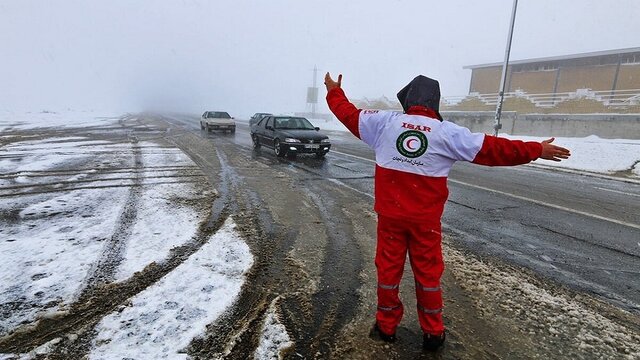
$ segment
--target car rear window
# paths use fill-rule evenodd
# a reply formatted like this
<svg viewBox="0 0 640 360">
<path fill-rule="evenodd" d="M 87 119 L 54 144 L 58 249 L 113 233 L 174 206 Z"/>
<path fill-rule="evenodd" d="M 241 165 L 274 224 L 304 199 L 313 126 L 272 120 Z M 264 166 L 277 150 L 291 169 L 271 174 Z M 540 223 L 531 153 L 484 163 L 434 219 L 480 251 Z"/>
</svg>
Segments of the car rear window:
<svg viewBox="0 0 640 360">
<path fill-rule="evenodd" d="M 209 112 L 208 117 L 209 118 L 225 118 L 229 119 L 232 117 L 226 112 Z"/>
</svg>

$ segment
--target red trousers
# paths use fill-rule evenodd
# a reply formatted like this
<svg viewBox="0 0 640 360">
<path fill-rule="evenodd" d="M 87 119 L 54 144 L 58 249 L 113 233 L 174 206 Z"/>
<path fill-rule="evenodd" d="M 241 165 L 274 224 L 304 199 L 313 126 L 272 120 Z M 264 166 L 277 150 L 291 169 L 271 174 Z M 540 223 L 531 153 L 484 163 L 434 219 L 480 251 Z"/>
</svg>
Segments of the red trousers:
<svg viewBox="0 0 640 360">
<path fill-rule="evenodd" d="M 376 318 L 380 330 L 387 334 L 394 334 L 404 312 L 403 305 L 399 297 L 399 287 L 403 273 L 407 250 L 415 280 L 418 318 L 423 332 L 438 335 L 445 331 L 442 319 L 442 309 L 443 305 L 440 284 L 440 279 L 444 269 L 441 247 L 441 225 L 437 226 L 405 221 L 386 217 L 378 216 L 376 262 L 378 282 L 377 288 L 378 302 Z"/>
</svg>

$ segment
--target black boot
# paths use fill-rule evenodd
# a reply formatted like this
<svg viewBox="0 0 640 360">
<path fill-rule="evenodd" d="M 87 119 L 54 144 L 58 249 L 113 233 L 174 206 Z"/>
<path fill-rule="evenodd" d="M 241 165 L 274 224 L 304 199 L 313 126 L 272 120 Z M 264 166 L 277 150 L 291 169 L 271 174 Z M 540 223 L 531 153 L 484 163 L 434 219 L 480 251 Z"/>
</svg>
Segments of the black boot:
<svg viewBox="0 0 640 360">
<path fill-rule="evenodd" d="M 434 335 L 426 333 L 423 336 L 423 350 L 431 352 L 435 352 L 441 347 L 442 347 L 445 341 L 446 335 L 444 331 L 441 335 Z"/>
<path fill-rule="evenodd" d="M 396 335 L 394 334 L 389 335 L 382 332 L 378 326 L 377 322 L 376 322 L 370 332 L 369 337 L 375 340 L 381 340 L 385 342 L 392 343 L 396 341 Z"/>
</svg>

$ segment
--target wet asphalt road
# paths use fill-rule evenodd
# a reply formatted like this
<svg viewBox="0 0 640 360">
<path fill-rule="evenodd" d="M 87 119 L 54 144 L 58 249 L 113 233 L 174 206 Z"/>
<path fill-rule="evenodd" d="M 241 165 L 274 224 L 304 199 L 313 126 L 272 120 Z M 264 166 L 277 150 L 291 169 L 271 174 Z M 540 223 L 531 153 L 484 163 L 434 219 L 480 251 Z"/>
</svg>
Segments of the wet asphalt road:
<svg viewBox="0 0 640 360">
<path fill-rule="evenodd" d="M 450 195 L 443 219 L 444 230 L 459 244 L 482 256 L 495 258 L 527 268 L 541 276 L 574 289 L 587 292 L 634 313 L 640 314 L 640 211 L 640 182 L 635 181 L 553 170 L 547 168 L 530 166 L 492 168 L 463 163 L 457 163 L 449 176 Z M 322 162 L 309 155 L 286 160 L 291 168 L 325 178 L 370 197 L 373 193 L 373 152 L 349 133 L 331 132 L 332 150 Z M 236 134 L 200 134 L 214 141 L 231 142 L 244 151 L 252 148 L 247 122 L 238 121 Z M 197 116 L 164 116 L 164 119 L 186 130 L 200 132 Z M 272 150 L 263 148 L 255 156 L 269 159 L 276 158 Z"/>
</svg>

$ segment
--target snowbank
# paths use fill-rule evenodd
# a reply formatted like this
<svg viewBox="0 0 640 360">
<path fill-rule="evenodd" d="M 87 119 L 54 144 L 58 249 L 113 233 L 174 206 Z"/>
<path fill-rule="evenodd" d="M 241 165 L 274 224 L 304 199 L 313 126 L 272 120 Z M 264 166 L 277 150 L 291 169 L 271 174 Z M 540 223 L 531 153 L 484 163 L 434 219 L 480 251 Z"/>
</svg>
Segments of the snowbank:
<svg viewBox="0 0 640 360">
<path fill-rule="evenodd" d="M 212 322 L 228 307 L 232 305 L 240 291 L 246 273 L 253 263 L 253 258 L 247 245 L 235 230 L 235 223 L 229 218 L 220 230 L 210 238 L 209 242 L 182 264 L 158 282 L 133 298 L 128 306 L 105 317 L 96 328 L 98 334 L 93 343 L 90 359 L 134 358 L 139 359 L 186 359 L 185 348 L 194 337 L 204 334 L 207 325 Z"/>
<path fill-rule="evenodd" d="M 567 148 L 571 151 L 571 158 L 558 162 L 540 159 L 533 163 L 548 166 L 601 173 L 606 174 L 612 174 L 623 171 L 630 171 L 630 175 L 636 176 L 640 176 L 640 140 L 614 139 L 603 139 L 596 136 L 591 136 L 583 138 L 556 138 L 553 144 Z M 518 139 L 528 141 L 540 141 L 548 139 L 542 137 L 520 136 L 500 135 L 510 139 Z"/>
</svg>

